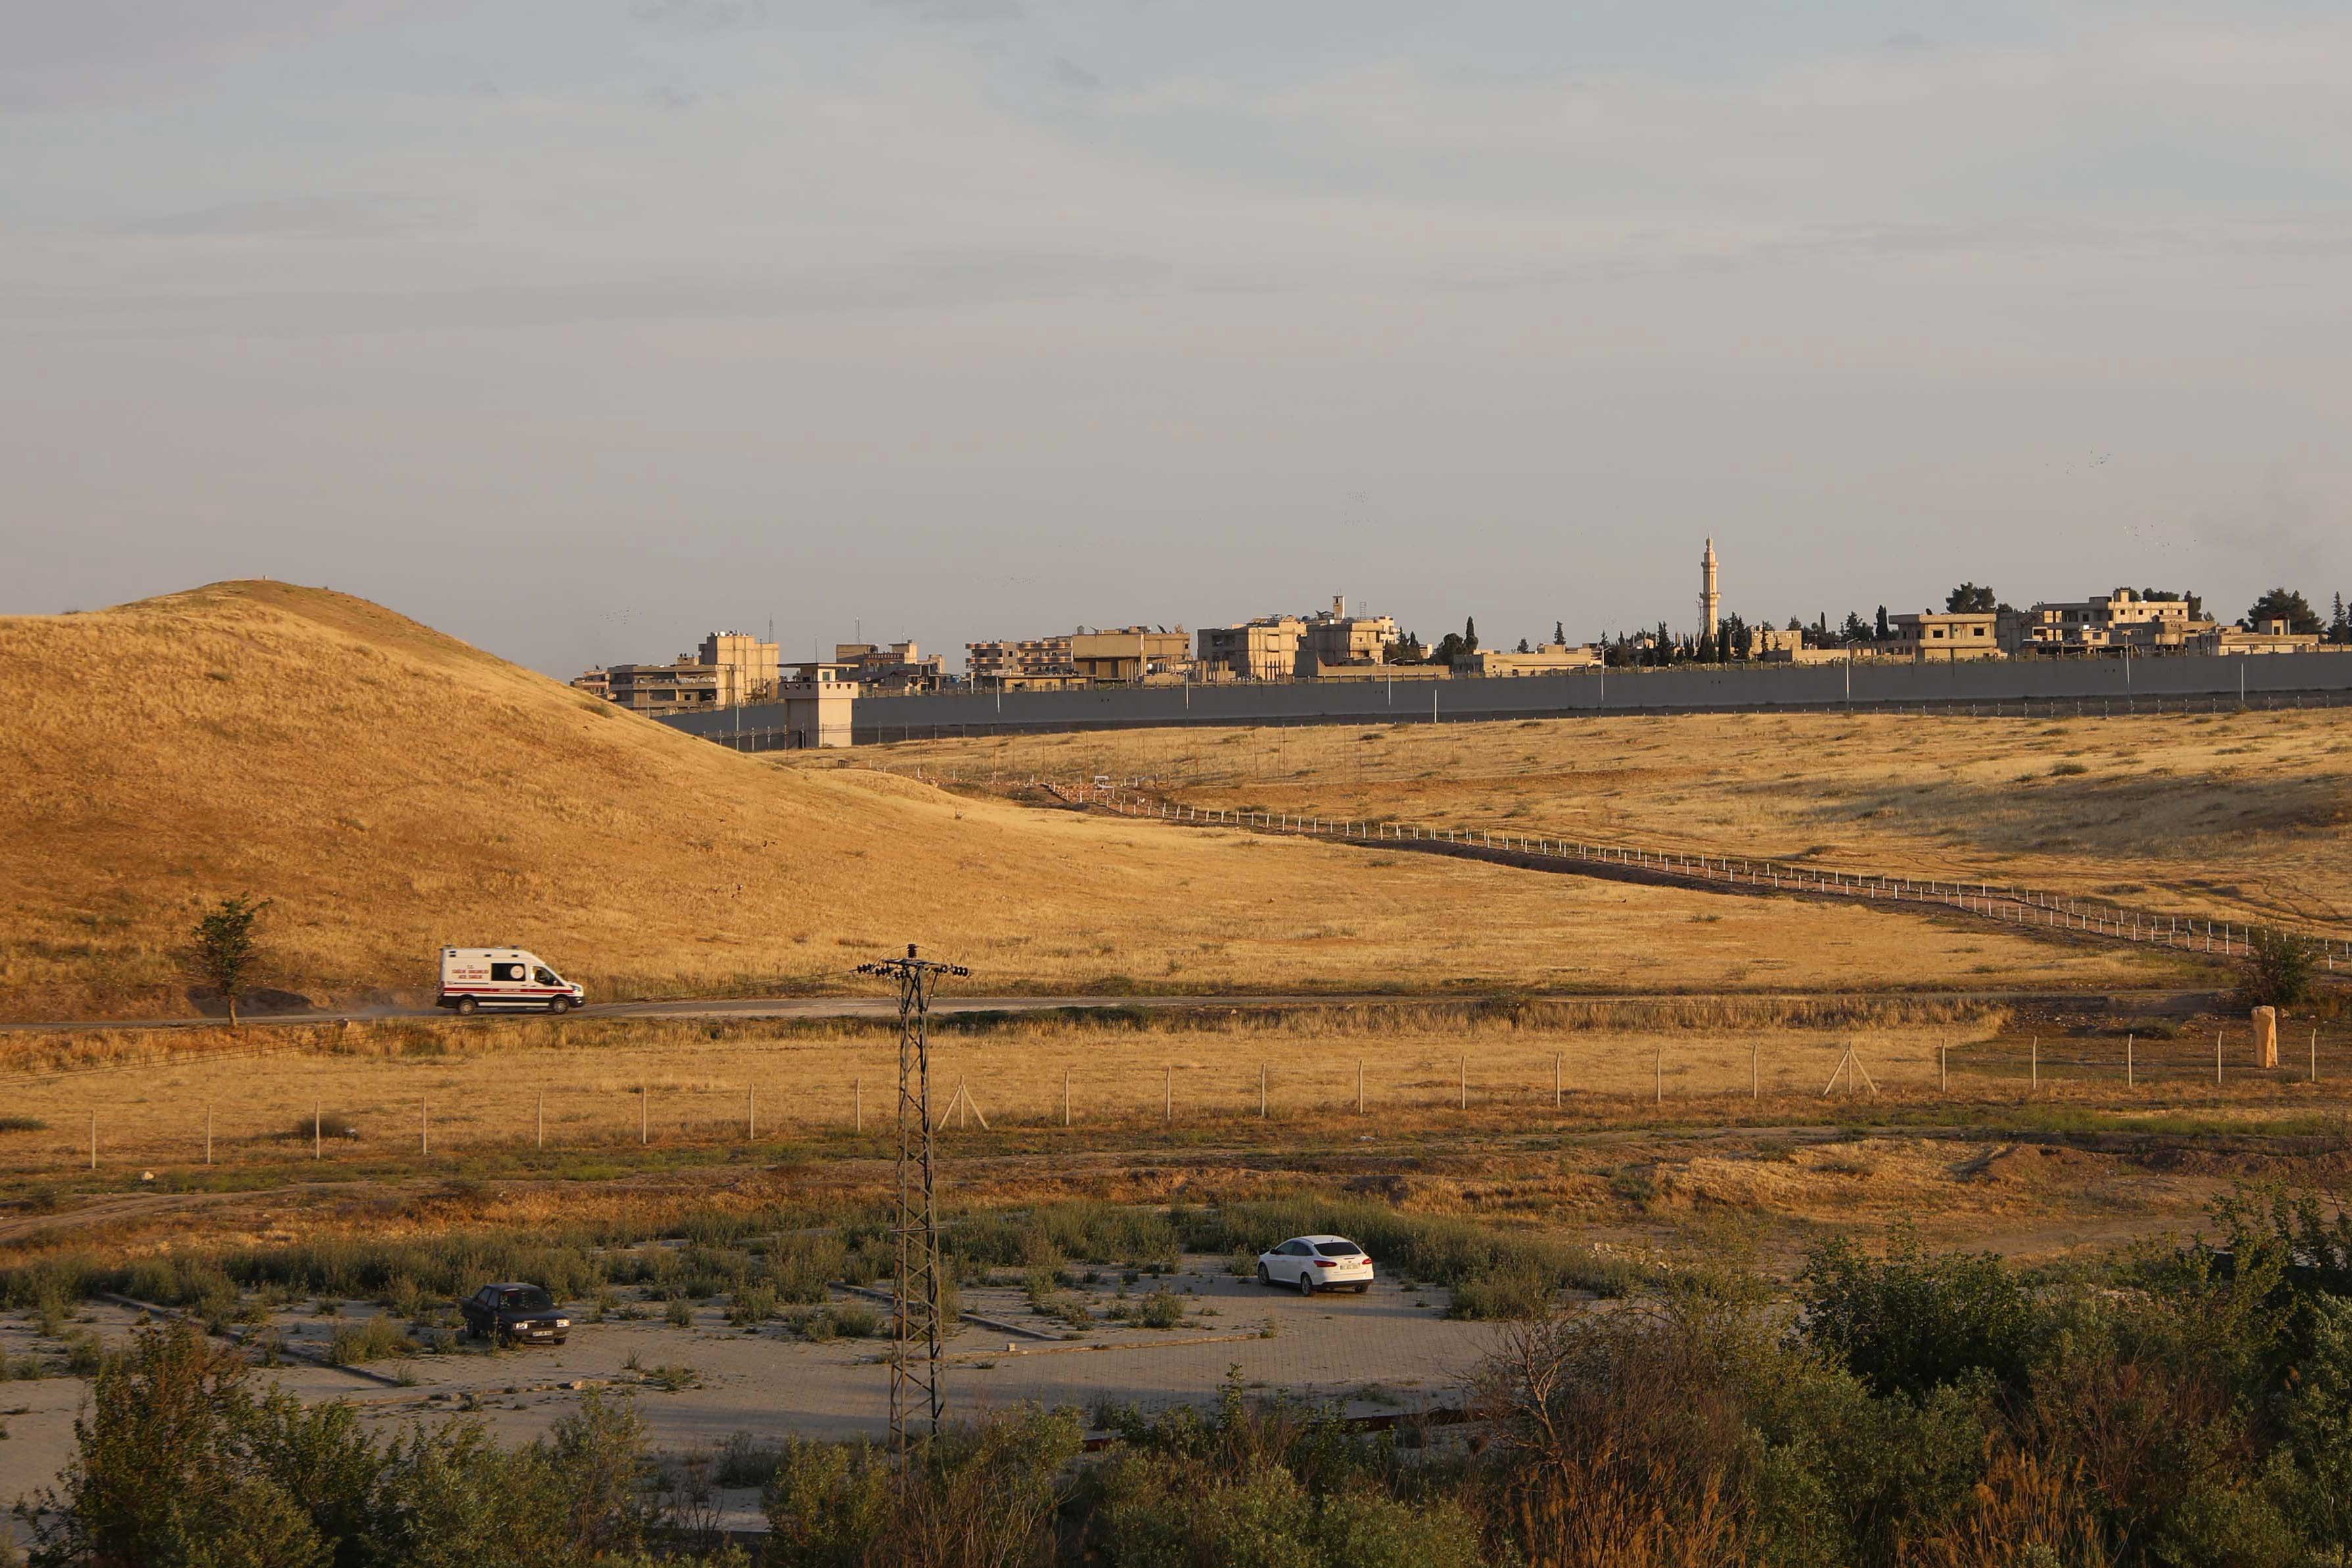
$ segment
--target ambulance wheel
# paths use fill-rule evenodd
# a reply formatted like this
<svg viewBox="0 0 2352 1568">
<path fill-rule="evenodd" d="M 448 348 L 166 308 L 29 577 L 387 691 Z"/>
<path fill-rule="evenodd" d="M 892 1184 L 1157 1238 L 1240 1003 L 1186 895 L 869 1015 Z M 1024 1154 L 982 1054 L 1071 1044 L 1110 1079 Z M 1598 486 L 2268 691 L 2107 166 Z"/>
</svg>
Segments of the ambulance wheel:
<svg viewBox="0 0 2352 1568">
<path fill-rule="evenodd" d="M 563 997 L 551 998 L 549 1004 L 549 1011 L 551 1015 L 560 1016 L 569 1011 L 572 1005 L 571 999 Z"/>
<path fill-rule="evenodd" d="M 455 1005 L 455 1010 L 459 1016 L 472 1016 L 478 1010 L 478 1004 L 475 998 L 467 995 L 457 999 Z"/>
</svg>

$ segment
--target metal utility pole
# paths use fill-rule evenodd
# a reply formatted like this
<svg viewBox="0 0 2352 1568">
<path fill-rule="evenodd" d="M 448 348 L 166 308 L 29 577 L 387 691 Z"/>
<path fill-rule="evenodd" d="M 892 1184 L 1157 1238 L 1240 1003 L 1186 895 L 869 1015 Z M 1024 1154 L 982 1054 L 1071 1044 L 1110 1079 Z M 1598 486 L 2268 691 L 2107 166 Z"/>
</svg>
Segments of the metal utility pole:
<svg viewBox="0 0 2352 1568">
<path fill-rule="evenodd" d="M 899 1012 L 897 1181 L 892 1229 L 896 1244 L 888 1443 L 894 1455 L 906 1453 L 909 1419 L 927 1419 L 929 1431 L 936 1435 L 941 1421 L 942 1275 L 936 1215 L 932 1121 L 929 1110 L 927 1020 L 931 999 L 941 978 L 969 976 L 968 968 L 920 959 L 916 944 L 909 943 L 904 957 L 857 965 L 856 973 L 889 978 L 898 989 Z"/>
</svg>

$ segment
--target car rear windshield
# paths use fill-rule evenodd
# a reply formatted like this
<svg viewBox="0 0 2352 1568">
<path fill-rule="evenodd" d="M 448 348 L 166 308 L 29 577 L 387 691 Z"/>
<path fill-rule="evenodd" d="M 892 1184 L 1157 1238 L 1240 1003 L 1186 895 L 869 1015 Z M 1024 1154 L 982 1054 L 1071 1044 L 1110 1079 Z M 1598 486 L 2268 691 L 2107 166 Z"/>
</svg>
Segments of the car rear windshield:
<svg viewBox="0 0 2352 1568">
<path fill-rule="evenodd" d="M 511 1290 L 503 1293 L 501 1304 L 506 1310 L 532 1311 L 551 1309 L 553 1304 L 551 1297 L 543 1289 L 534 1288 Z"/>
<path fill-rule="evenodd" d="M 1323 1256 L 1332 1258 L 1351 1258 L 1362 1255 L 1360 1247 L 1352 1242 L 1337 1241 L 1318 1244 L 1318 1251 Z"/>
</svg>

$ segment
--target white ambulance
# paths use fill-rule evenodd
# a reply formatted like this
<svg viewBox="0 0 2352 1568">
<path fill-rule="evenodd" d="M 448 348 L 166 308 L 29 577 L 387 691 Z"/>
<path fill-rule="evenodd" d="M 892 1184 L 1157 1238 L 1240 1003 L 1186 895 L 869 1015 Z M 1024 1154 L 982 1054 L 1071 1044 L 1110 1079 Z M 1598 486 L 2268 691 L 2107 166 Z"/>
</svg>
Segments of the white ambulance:
<svg viewBox="0 0 2352 1568">
<path fill-rule="evenodd" d="M 484 1009 L 541 1009 L 558 1016 L 583 1003 L 583 987 L 564 980 L 530 951 L 512 949 L 472 949 L 450 947 L 443 949 L 437 1005 L 468 1016 Z"/>
</svg>

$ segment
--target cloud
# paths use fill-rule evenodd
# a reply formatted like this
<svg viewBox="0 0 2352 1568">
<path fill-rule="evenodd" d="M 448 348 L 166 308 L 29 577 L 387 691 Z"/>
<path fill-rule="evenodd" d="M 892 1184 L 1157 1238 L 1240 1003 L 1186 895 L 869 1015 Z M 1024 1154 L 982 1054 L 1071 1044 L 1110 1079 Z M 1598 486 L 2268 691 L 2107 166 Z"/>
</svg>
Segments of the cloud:
<svg viewBox="0 0 2352 1568">
<path fill-rule="evenodd" d="M 1027 14 L 1019 0 L 873 0 L 878 9 L 910 16 L 925 22 L 953 24 L 1016 20 Z"/>
<path fill-rule="evenodd" d="M 203 4 L 155 4 L 151 0 L 25 0 L 8 7 L 5 50 L 0 50 L 0 110 L 52 109 L 131 100 L 190 89 L 227 65 L 287 46 L 454 8 L 459 0 L 204 0 Z"/>
<path fill-rule="evenodd" d="M 772 15 L 767 0 L 639 0 L 631 12 L 637 20 L 668 30 L 688 35 L 720 33 L 768 22 Z"/>
<path fill-rule="evenodd" d="M 420 218 L 414 203 L 384 196 L 342 195 L 283 197 L 229 202 L 99 225 L 100 232 L 165 238 L 340 237 L 384 235 L 414 227 Z"/>
</svg>

